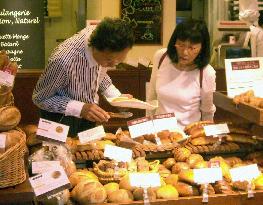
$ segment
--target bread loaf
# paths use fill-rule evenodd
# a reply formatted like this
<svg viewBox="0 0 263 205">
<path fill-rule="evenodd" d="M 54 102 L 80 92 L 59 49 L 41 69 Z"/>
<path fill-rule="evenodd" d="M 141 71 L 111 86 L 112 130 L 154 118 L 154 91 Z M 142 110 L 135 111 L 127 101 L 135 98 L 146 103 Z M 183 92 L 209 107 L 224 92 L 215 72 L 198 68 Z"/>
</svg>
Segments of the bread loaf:
<svg viewBox="0 0 263 205">
<path fill-rule="evenodd" d="M 19 110 L 14 106 L 6 106 L 1 108 L 0 109 L 0 131 L 5 131 L 10 130 L 17 126 L 19 123 L 21 119 L 21 115 Z"/>
<path fill-rule="evenodd" d="M 178 182 L 178 183 L 174 185 L 177 190 L 179 194 L 179 196 L 185 197 L 190 196 L 197 196 L 199 195 L 199 191 L 198 191 L 197 187 L 181 182 Z"/>
<path fill-rule="evenodd" d="M 133 197 L 132 192 L 129 191 L 124 189 L 121 189 L 114 191 L 110 193 L 108 197 L 108 201 L 112 203 L 129 203 L 133 201 Z"/>
<path fill-rule="evenodd" d="M 93 203 L 102 203 L 106 200 L 107 196 L 106 190 L 104 189 L 103 185 L 96 181 L 86 181 L 84 180 L 77 184 L 72 191 L 72 198 L 76 201 L 81 205 L 87 205 Z"/>
</svg>

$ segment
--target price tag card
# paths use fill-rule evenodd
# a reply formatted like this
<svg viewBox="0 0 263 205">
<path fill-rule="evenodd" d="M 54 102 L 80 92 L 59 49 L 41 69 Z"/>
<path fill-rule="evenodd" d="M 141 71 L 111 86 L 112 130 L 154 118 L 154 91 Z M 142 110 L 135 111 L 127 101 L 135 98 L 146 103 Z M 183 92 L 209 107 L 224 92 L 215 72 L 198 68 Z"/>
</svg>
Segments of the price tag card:
<svg viewBox="0 0 263 205">
<path fill-rule="evenodd" d="M 42 138 L 44 141 L 47 137 L 50 140 L 52 140 L 60 142 L 66 142 L 67 135 L 69 130 L 69 126 L 64 125 L 59 123 L 40 118 L 38 126 L 37 133 L 36 134 Z"/>
<path fill-rule="evenodd" d="M 52 170 L 56 169 L 61 166 L 60 163 L 60 161 L 39 161 L 37 162 L 32 162 L 32 173 L 34 174 L 38 174 L 46 172 Z"/>
<path fill-rule="evenodd" d="M 203 127 L 205 132 L 205 135 L 208 136 L 214 136 L 226 134 L 230 132 L 227 124 L 216 124 L 212 125 L 207 125 Z"/>
<path fill-rule="evenodd" d="M 175 113 L 165 113 L 167 114 L 154 115 L 153 118 L 153 124 L 156 132 L 162 131 L 163 130 L 167 130 L 171 131 L 176 129 L 177 127 L 177 120 L 174 114 Z"/>
<path fill-rule="evenodd" d="M 143 117 L 145 118 L 140 118 L 133 120 L 127 122 L 128 127 L 131 137 L 131 138 L 135 138 L 141 136 L 145 134 L 150 134 L 155 133 L 155 131 L 152 120 L 148 117 Z"/>
<path fill-rule="evenodd" d="M 0 133 L 0 149 L 5 149 L 6 145 L 6 134 L 4 134 Z"/>
<path fill-rule="evenodd" d="M 105 145 L 104 153 L 104 157 L 105 157 L 109 158 L 118 162 L 130 162 L 132 158 L 132 150 L 115 146 L 110 145 L 106 144 L 108 145 Z"/>
<path fill-rule="evenodd" d="M 262 88 L 263 90 L 262 80 L 263 82 L 263 58 L 261 57 L 255 57 L 251 58 L 241 58 L 229 59 L 225 59 L 225 69 L 226 73 L 227 91 L 228 96 L 232 98 L 235 96 L 247 91 L 251 89 L 255 91 L 255 95 L 259 97 L 263 97 Z"/>
<path fill-rule="evenodd" d="M 249 165 L 235 168 L 230 169 L 230 173 L 232 178 L 232 181 L 250 181 L 255 178 L 257 178 L 260 174 L 260 172 L 258 168 L 257 164 L 251 164 L 253 165 Z"/>
<path fill-rule="evenodd" d="M 98 140 L 104 137 L 106 134 L 104 130 L 104 127 L 102 126 L 98 126 L 96 127 L 91 129 L 78 133 L 78 137 L 79 137 L 80 144 L 85 144 L 91 141 Z"/>
<path fill-rule="evenodd" d="M 129 176 L 131 186 L 147 188 L 145 187 L 157 187 L 161 186 L 160 177 L 159 173 L 130 173 Z"/>
<path fill-rule="evenodd" d="M 193 169 L 194 177 L 194 181 L 199 184 L 203 184 L 214 183 L 217 181 L 223 180 L 222 179 L 222 172 L 221 168 L 204 168 L 200 169 Z"/>
<path fill-rule="evenodd" d="M 67 189 L 71 187 L 67 176 L 62 166 L 59 167 L 56 168 L 58 169 L 51 170 L 47 172 L 42 173 L 30 178 L 29 179 L 31 185 L 37 198 L 45 198 L 50 195 L 57 193 L 65 189 Z"/>
<path fill-rule="evenodd" d="M 0 70 L 0 84 L 5 85 L 9 87 L 12 87 L 14 83 L 15 76 L 10 74 L 6 72 L 4 72 Z"/>
</svg>

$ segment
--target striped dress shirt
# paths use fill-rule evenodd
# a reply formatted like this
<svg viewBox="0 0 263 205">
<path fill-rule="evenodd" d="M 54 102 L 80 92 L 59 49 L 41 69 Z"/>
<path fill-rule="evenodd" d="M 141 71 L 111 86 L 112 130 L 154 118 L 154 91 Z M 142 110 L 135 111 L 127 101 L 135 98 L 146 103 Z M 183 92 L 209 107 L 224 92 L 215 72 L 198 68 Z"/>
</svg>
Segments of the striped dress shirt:
<svg viewBox="0 0 263 205">
<path fill-rule="evenodd" d="M 98 103 L 98 91 L 107 97 L 116 97 L 121 95 L 120 91 L 113 85 L 110 77 L 106 74 L 107 68 L 104 68 L 98 65 L 92 55 L 92 50 L 88 45 L 88 40 L 93 30 L 93 29 L 87 27 L 62 43 L 54 50 L 50 57 L 46 67 L 39 79 L 33 93 L 32 99 L 35 105 L 40 108 L 49 112 L 61 113 L 70 116 L 80 117 L 81 110 L 84 103 Z"/>
</svg>

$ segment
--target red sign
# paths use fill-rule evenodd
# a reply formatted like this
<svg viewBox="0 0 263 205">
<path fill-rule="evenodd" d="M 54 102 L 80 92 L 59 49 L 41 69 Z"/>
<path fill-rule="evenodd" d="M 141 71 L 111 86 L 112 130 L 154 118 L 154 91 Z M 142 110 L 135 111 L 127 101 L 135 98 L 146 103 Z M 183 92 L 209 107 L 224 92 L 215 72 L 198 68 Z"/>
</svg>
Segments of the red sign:
<svg viewBox="0 0 263 205">
<path fill-rule="evenodd" d="M 233 62 L 231 63 L 232 67 L 232 70 L 239 70 L 254 69 L 259 69 L 260 67 L 259 60 L 254 60 L 252 61 L 243 61 Z"/>
</svg>

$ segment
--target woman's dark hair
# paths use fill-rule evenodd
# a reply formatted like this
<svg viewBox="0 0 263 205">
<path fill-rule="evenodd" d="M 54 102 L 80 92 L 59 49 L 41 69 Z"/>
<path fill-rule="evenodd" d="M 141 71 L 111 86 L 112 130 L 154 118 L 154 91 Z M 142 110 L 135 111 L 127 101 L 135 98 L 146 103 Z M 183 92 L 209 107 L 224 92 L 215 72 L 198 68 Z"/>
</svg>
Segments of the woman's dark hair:
<svg viewBox="0 0 263 205">
<path fill-rule="evenodd" d="M 263 25 L 263 10 L 260 10 L 259 13 L 258 25 L 262 27 Z"/>
<path fill-rule="evenodd" d="M 168 44 L 167 51 L 168 55 L 172 61 L 173 62 L 178 63 L 178 56 L 175 45 L 177 39 L 183 41 L 189 41 L 192 43 L 201 43 L 201 49 L 199 53 L 199 54 L 194 61 L 198 68 L 200 69 L 204 67 L 209 64 L 210 58 L 210 38 L 208 30 L 206 25 L 203 21 L 199 20 L 189 19 L 177 25 L 170 39 Z"/>
<path fill-rule="evenodd" d="M 117 18 L 110 18 L 106 17 L 100 22 L 96 28 L 92 33 L 89 40 L 89 46 L 91 46 L 101 51 L 108 50 L 115 52 L 121 51 L 125 49 L 126 48 L 130 48 L 133 46 L 134 42 L 134 36 L 132 28 L 129 24 L 121 19 Z"/>
</svg>

